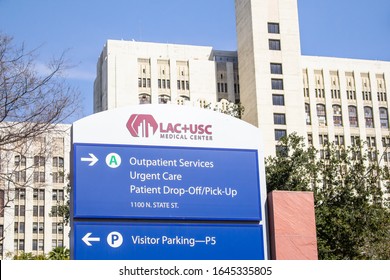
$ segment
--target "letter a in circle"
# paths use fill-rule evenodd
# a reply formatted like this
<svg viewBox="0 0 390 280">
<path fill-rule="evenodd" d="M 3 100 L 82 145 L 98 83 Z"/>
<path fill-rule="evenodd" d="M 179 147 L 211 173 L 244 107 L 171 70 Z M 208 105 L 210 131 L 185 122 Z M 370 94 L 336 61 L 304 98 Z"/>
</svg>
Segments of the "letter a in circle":
<svg viewBox="0 0 390 280">
<path fill-rule="evenodd" d="M 121 158 L 118 154 L 114 153 L 111 153 L 106 156 L 106 163 L 108 167 L 112 168 L 116 168 L 120 166 L 121 162 Z"/>
</svg>

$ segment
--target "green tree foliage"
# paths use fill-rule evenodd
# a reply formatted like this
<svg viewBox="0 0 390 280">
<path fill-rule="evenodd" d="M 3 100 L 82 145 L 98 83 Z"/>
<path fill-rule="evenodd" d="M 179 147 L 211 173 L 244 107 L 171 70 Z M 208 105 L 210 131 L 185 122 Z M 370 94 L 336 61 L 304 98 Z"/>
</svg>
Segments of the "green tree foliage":
<svg viewBox="0 0 390 280">
<path fill-rule="evenodd" d="M 68 249 L 64 247 L 56 247 L 58 248 L 54 248 L 48 255 L 48 259 L 51 260 L 69 260 L 70 258 L 70 253 L 69 249 Z"/>
<path fill-rule="evenodd" d="M 30 252 L 21 252 L 14 256 L 12 260 L 69 260 L 70 258 L 70 250 L 64 247 L 57 247 L 50 251 L 48 255 L 43 254 L 35 255 Z"/>
<path fill-rule="evenodd" d="M 268 191 L 277 190 L 284 190 L 303 191 L 310 190 L 314 192 L 318 247 L 320 259 L 390 259 L 390 226 L 389 189 L 390 175 L 388 167 L 380 165 L 381 159 L 374 150 L 364 149 L 365 145 L 361 143 L 348 148 L 341 148 L 330 144 L 326 146 L 319 157 L 317 152 L 313 147 L 306 148 L 302 137 L 293 134 L 280 140 L 280 144 L 284 149 L 284 153 L 280 153 L 275 157 L 266 158 L 266 175 Z"/>
<path fill-rule="evenodd" d="M 22 252 L 12 258 L 14 259 L 12 260 L 46 260 L 46 256 L 42 254 L 38 255 L 33 255 L 30 251 L 29 253 L 23 252 Z"/>
</svg>

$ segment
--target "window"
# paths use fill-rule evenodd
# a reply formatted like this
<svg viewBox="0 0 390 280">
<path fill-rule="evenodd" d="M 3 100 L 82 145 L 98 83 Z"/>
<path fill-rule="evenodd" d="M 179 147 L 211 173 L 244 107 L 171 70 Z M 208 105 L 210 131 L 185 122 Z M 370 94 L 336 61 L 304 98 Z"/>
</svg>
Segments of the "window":
<svg viewBox="0 0 390 280">
<path fill-rule="evenodd" d="M 34 205 L 33 208 L 33 216 L 36 216 L 34 217 L 38 216 L 38 206 Z"/>
<path fill-rule="evenodd" d="M 14 208 L 14 212 L 15 216 L 25 216 L 25 205 L 15 205 Z"/>
<path fill-rule="evenodd" d="M 166 95 L 161 95 L 160 94 L 158 103 L 161 104 L 165 104 L 169 103 L 170 99 L 170 96 Z"/>
<path fill-rule="evenodd" d="M 45 158 L 42 156 L 34 156 L 34 166 L 37 167 L 44 166 L 45 164 Z"/>
<path fill-rule="evenodd" d="M 52 223 L 52 234 L 57 234 L 57 223 Z"/>
<path fill-rule="evenodd" d="M 308 99 L 309 95 L 309 88 L 305 88 L 303 89 L 304 95 L 304 97 L 307 97 Z"/>
<path fill-rule="evenodd" d="M 64 201 L 64 191 L 62 190 L 58 190 L 58 200 L 60 201 Z"/>
<path fill-rule="evenodd" d="M 376 141 L 376 139 L 377 138 L 368 136 L 366 139 L 368 148 L 368 159 L 371 161 L 373 161 L 377 159 Z"/>
<path fill-rule="evenodd" d="M 25 216 L 25 205 L 20 205 L 19 208 L 20 206 L 19 215 L 21 216 Z"/>
<path fill-rule="evenodd" d="M 64 183 L 64 173 L 62 172 L 52 172 L 52 175 L 53 183 Z"/>
<path fill-rule="evenodd" d="M 337 105 L 333 105 L 333 118 L 334 126 L 339 127 L 343 126 L 342 121 L 342 119 L 341 106 Z"/>
<path fill-rule="evenodd" d="M 335 135 L 335 142 L 334 140 L 335 145 L 340 146 L 344 146 L 344 136 L 342 135 Z"/>
<path fill-rule="evenodd" d="M 352 134 L 351 138 L 351 142 L 352 146 L 359 146 L 361 145 L 360 141 L 360 137 L 358 136 L 353 136 Z"/>
<path fill-rule="evenodd" d="M 273 90 L 283 90 L 284 86 L 283 85 L 283 79 L 271 79 L 272 87 Z"/>
<path fill-rule="evenodd" d="M 279 129 L 275 129 L 275 140 L 279 141 L 282 137 L 286 137 L 287 133 L 286 130 Z"/>
<path fill-rule="evenodd" d="M 372 128 L 374 127 L 373 116 L 372 108 L 367 106 L 363 108 L 365 109 L 364 110 L 365 124 L 366 128 Z"/>
<path fill-rule="evenodd" d="M 32 250 L 35 251 L 38 249 L 38 240 L 37 239 L 33 239 L 32 246 Z"/>
<path fill-rule="evenodd" d="M 58 207 L 56 206 L 52 206 L 51 208 L 51 212 L 50 213 L 52 217 L 54 217 L 58 216 Z"/>
<path fill-rule="evenodd" d="M 271 63 L 270 66 L 271 74 L 283 74 L 282 71 L 282 64 L 280 63 Z"/>
<path fill-rule="evenodd" d="M 279 34 L 280 32 L 279 23 L 268 23 L 268 33 Z"/>
<path fill-rule="evenodd" d="M 44 234 L 44 223 L 40 223 L 38 226 L 39 234 Z"/>
<path fill-rule="evenodd" d="M 377 93 L 378 101 L 383 102 L 387 101 L 386 92 L 379 92 Z"/>
<path fill-rule="evenodd" d="M 17 205 L 13 206 L 15 207 L 14 213 L 15 211 L 15 216 L 25 216 L 25 205 Z"/>
<path fill-rule="evenodd" d="M 19 239 L 19 243 L 18 250 L 23 251 L 24 251 L 24 240 L 23 239 Z"/>
<path fill-rule="evenodd" d="M 388 112 L 386 108 L 379 108 L 380 114 L 380 118 L 381 128 L 389 128 L 388 119 Z"/>
<path fill-rule="evenodd" d="M 272 50 L 281 50 L 281 44 L 280 40 L 273 39 L 269 39 L 269 49 Z"/>
<path fill-rule="evenodd" d="M 44 210 L 44 206 L 39 206 L 39 216 L 43 217 L 45 214 Z"/>
<path fill-rule="evenodd" d="M 45 182 L 45 172 L 35 171 L 34 171 L 33 175 L 34 183 L 41 183 Z"/>
<path fill-rule="evenodd" d="M 356 100 L 356 92 L 353 90 L 348 90 L 346 91 L 347 95 L 347 99 L 352 100 Z"/>
<path fill-rule="evenodd" d="M 44 251 L 44 240 L 43 239 L 39 239 L 38 246 L 38 250 L 40 251 Z"/>
<path fill-rule="evenodd" d="M 328 135 L 326 134 L 320 134 L 319 137 L 319 144 L 323 146 L 328 144 Z"/>
<path fill-rule="evenodd" d="M 316 108 L 317 110 L 317 114 L 318 120 L 320 125 L 327 125 L 326 116 L 326 114 L 325 105 L 321 104 L 317 104 Z"/>
<path fill-rule="evenodd" d="M 19 233 L 25 233 L 25 223 L 23 222 L 19 222 Z"/>
<path fill-rule="evenodd" d="M 16 188 L 15 191 L 15 199 L 24 200 L 25 198 L 25 189 L 21 188 Z"/>
<path fill-rule="evenodd" d="M 350 127 L 358 127 L 358 123 L 357 108 L 354 106 L 348 106 L 349 118 Z"/>
<path fill-rule="evenodd" d="M 64 167 L 64 161 L 63 157 L 53 157 L 53 161 L 52 163 L 53 167 L 62 168 Z"/>
<path fill-rule="evenodd" d="M 382 137 L 382 146 L 385 147 L 390 147 L 390 138 L 388 137 Z"/>
<path fill-rule="evenodd" d="M 306 103 L 305 104 L 305 110 L 306 120 L 306 124 L 309 125 L 311 124 L 311 119 L 310 108 L 310 104 Z"/>
<path fill-rule="evenodd" d="M 227 83 L 217 83 L 218 91 L 219 92 L 228 92 L 228 88 Z M 188 86 L 189 88 L 189 83 Z M 189 89 L 188 87 L 187 89 Z"/>
<path fill-rule="evenodd" d="M 315 90 L 315 94 L 317 98 L 325 98 L 325 91 L 324 89 L 316 88 Z"/>
<path fill-rule="evenodd" d="M 274 113 L 274 124 L 276 124 L 285 125 L 286 123 L 285 114 L 279 113 Z"/>
<path fill-rule="evenodd" d="M 41 189 L 40 191 L 39 189 L 39 200 L 44 200 L 45 198 L 45 191 Z"/>
<path fill-rule="evenodd" d="M 37 222 L 33 222 L 33 226 L 32 230 L 33 234 L 37 234 L 38 232 L 38 223 Z"/>
<path fill-rule="evenodd" d="M 25 167 L 26 165 L 26 157 L 24 156 L 16 155 L 14 159 L 14 162 L 15 166 L 20 166 Z"/>
<path fill-rule="evenodd" d="M 139 94 L 139 104 L 150 104 L 151 102 L 151 96 L 149 94 L 143 93 L 144 94 Z"/>
<path fill-rule="evenodd" d="M 340 94 L 340 90 L 336 89 L 331 89 L 331 95 L 332 99 L 339 99 L 341 98 Z"/>
<path fill-rule="evenodd" d="M 25 183 L 26 181 L 26 170 L 21 170 L 23 171 L 15 171 L 14 173 L 15 181 L 21 183 Z"/>
<path fill-rule="evenodd" d="M 280 106 L 284 106 L 285 104 L 284 99 L 284 95 L 273 94 L 272 96 L 273 100 L 273 105 Z"/>
<path fill-rule="evenodd" d="M 369 101 L 372 100 L 372 96 L 370 91 L 362 91 L 362 96 L 363 100 Z"/>
<path fill-rule="evenodd" d="M 311 147 L 313 145 L 313 141 L 312 134 L 310 133 L 307 134 L 308 143 Z"/>
<path fill-rule="evenodd" d="M 57 190 L 52 190 L 52 199 L 53 201 L 57 201 L 58 195 Z"/>
</svg>

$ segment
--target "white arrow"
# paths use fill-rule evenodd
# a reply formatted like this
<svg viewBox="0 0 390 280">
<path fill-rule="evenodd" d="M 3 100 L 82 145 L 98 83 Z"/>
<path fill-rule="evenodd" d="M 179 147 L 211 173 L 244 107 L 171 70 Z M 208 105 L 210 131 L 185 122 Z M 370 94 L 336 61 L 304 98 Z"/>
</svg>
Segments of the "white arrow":
<svg viewBox="0 0 390 280">
<path fill-rule="evenodd" d="M 82 239 L 87 246 L 91 246 L 93 245 L 89 242 L 92 241 L 98 241 L 96 242 L 100 241 L 100 238 L 98 237 L 90 237 L 92 233 L 90 232 L 86 234 Z"/>
<path fill-rule="evenodd" d="M 89 166 L 93 166 L 98 160 L 98 159 L 94 154 L 90 153 L 89 154 L 90 157 L 83 157 L 82 156 L 81 161 L 87 161 L 91 162 L 89 164 Z"/>
</svg>

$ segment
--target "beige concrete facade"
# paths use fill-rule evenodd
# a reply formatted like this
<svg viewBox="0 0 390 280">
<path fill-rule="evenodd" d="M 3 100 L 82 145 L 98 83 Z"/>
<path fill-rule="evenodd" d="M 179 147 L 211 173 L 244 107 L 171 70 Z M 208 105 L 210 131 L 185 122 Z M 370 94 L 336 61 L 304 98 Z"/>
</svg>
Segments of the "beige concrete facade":
<svg viewBox="0 0 390 280">
<path fill-rule="evenodd" d="M 383 156 L 383 162 L 389 163 L 390 155 L 388 150 L 389 142 L 389 136 L 388 95 L 390 71 L 390 62 L 338 58 L 302 56 L 303 93 L 306 106 L 306 115 L 305 122 L 307 129 L 307 138 L 315 147 L 319 148 L 328 141 L 341 145 L 350 146 L 358 138 L 367 142 L 368 146 L 378 149 L 379 154 Z M 325 109 L 325 114 L 321 113 L 321 107 Z"/>
<path fill-rule="evenodd" d="M 0 192 L 1 196 L 0 235 L 0 259 L 10 259 L 23 252 L 30 252 L 34 255 L 47 254 L 56 247 L 64 247 L 69 248 L 69 226 L 65 225 L 62 216 L 50 214 L 57 206 L 66 204 L 67 192 L 65 188 L 68 182 L 67 177 L 70 171 L 70 125 L 59 125 L 41 137 L 17 147 L 4 147 L 0 154 L 1 158 L 1 167 Z"/>
<path fill-rule="evenodd" d="M 243 120 L 261 128 L 264 138 L 266 156 L 276 154 L 279 137 L 295 132 L 304 137 L 308 143 L 321 150 L 322 145 L 328 141 L 333 141 L 341 145 L 349 145 L 358 138 L 378 148 L 380 153 L 386 152 L 385 160 L 390 159 L 385 138 L 389 135 L 387 90 L 389 89 L 390 62 L 324 57 L 301 56 L 297 0 L 235 0 L 236 12 L 237 52 L 218 51 L 208 47 L 121 41 L 108 41 L 98 62 L 94 96 L 94 112 L 123 106 L 144 103 L 170 103 L 203 107 L 208 104 L 222 100 L 233 102 L 241 102 L 245 110 Z"/>
<path fill-rule="evenodd" d="M 268 155 L 275 155 L 278 137 L 295 132 L 305 137 L 309 144 L 313 144 L 318 150 L 329 140 L 341 145 L 349 145 L 359 137 L 373 147 L 378 147 L 380 153 L 387 152 L 387 144 L 382 144 L 389 133 L 387 96 L 388 82 L 390 74 L 390 62 L 301 56 L 297 4 L 296 0 L 236 0 L 236 18 L 239 68 L 241 92 L 241 101 L 245 109 L 243 119 L 259 127 L 263 132 Z M 387 161 L 390 154 L 386 154 L 383 158 Z M 357 123 L 353 122 L 356 114 Z"/>
<path fill-rule="evenodd" d="M 241 0 L 236 2 L 236 18 L 241 97 L 241 101 L 245 109 L 243 119 L 259 127 L 263 132 L 267 155 L 274 155 L 277 142 L 275 138 L 275 133 L 290 133 L 294 131 L 301 135 L 306 135 L 306 128 L 302 122 L 304 115 L 304 105 L 302 93 L 301 72 L 301 53 L 300 49 L 297 2 L 289 0 L 267 0 L 261 1 Z M 283 99 L 280 105 L 275 105 L 273 97 Z M 273 65 L 281 69 L 272 69 Z"/>
<path fill-rule="evenodd" d="M 160 104 L 172 103 L 181 105 L 202 106 L 219 101 L 223 99 L 235 101 L 234 85 L 238 83 L 237 56 L 235 52 L 213 51 L 212 47 L 206 47 L 126 41 L 108 40 L 97 63 L 97 76 L 94 87 L 94 112 L 130 105 L 147 103 Z M 219 61 L 216 64 L 215 59 Z"/>
</svg>

